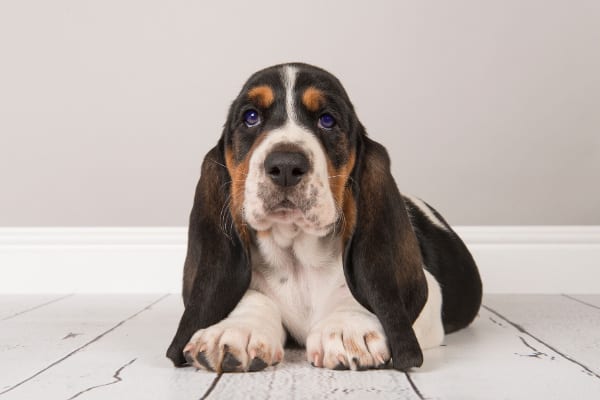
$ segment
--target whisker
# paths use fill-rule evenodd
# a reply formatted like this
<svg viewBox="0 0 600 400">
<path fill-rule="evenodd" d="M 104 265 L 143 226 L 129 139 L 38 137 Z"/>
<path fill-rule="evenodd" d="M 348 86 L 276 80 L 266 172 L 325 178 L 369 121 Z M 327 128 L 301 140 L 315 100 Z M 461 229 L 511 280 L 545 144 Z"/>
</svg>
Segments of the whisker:
<svg viewBox="0 0 600 400">
<path fill-rule="evenodd" d="M 227 220 L 228 216 L 231 220 L 232 218 L 228 212 L 227 212 L 230 206 L 231 200 L 231 194 L 229 194 L 226 198 L 224 203 L 220 212 L 220 222 L 219 226 L 221 230 L 230 241 L 231 239 L 231 231 L 227 231 Z"/>
<path fill-rule="evenodd" d="M 225 182 L 220 186 L 220 190 L 222 190 L 224 186 L 228 185 L 229 184 L 233 182 L 231 181 L 227 181 Z"/>
<path fill-rule="evenodd" d="M 335 175 L 331 176 L 328 176 L 328 179 L 331 179 L 341 177 L 345 177 L 350 178 L 350 175 Z"/>
<path fill-rule="evenodd" d="M 220 163 L 213 159 L 207 159 L 208 161 L 213 162 L 213 163 L 223 167 L 227 169 L 227 166 L 221 163 Z"/>
</svg>

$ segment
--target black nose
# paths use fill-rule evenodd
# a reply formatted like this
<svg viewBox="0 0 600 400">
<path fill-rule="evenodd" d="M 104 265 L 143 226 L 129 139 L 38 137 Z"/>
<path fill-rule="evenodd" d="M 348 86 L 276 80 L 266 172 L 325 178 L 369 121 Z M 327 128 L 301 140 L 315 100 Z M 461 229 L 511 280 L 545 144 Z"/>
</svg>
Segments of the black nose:
<svg viewBox="0 0 600 400">
<path fill-rule="evenodd" d="M 264 167 L 267 174 L 275 184 L 285 187 L 293 186 L 299 183 L 303 176 L 308 172 L 309 164 L 307 157 L 303 153 L 298 152 L 274 151 L 268 155 L 264 163 Z"/>
</svg>

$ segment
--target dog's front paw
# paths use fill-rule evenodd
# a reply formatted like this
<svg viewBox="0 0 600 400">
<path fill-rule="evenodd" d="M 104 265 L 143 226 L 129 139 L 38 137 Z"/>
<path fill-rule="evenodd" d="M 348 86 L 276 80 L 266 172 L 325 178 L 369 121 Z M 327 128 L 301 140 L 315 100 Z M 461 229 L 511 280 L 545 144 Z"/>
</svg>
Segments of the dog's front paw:
<svg viewBox="0 0 600 400">
<path fill-rule="evenodd" d="M 269 366 L 278 364 L 283 358 L 282 340 L 277 334 L 259 326 L 251 326 L 242 320 L 228 318 L 214 325 L 196 332 L 184 349 L 184 355 L 189 364 L 202 369 L 219 372 L 230 372 L 259 371 Z"/>
<path fill-rule="evenodd" d="M 334 369 L 346 369 L 359 370 L 384 367 L 390 361 L 390 353 L 382 326 L 375 316 L 366 312 L 345 311 L 335 313 L 319 323 L 312 329 L 307 339 L 306 347 L 308 360 L 313 366 Z"/>
</svg>

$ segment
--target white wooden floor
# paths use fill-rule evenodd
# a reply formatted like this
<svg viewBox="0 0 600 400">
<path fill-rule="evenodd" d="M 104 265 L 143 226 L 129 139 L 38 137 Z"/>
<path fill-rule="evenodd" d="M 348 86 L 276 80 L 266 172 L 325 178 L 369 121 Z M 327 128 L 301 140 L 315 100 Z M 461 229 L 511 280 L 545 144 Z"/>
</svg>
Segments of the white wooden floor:
<svg viewBox="0 0 600 400">
<path fill-rule="evenodd" d="M 600 399 L 600 295 L 486 295 L 478 320 L 468 329 L 448 336 L 444 346 L 425 352 L 424 366 L 407 374 L 392 370 L 354 372 L 317 369 L 306 363 L 302 350 L 288 350 L 283 364 L 257 373 L 219 375 L 187 368 L 175 369 L 163 355 L 175 329 L 182 309 L 180 295 L 37 295 L 0 295 L 0 399 L 202 399 L 268 399 L 366 399 L 370 398 L 419 399 Z"/>
</svg>

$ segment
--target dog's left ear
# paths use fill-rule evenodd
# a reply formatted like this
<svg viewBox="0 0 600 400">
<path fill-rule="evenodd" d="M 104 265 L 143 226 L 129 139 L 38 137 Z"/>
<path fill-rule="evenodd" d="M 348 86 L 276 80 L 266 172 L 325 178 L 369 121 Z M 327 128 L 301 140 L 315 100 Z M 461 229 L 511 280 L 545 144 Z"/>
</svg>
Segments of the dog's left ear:
<svg viewBox="0 0 600 400">
<path fill-rule="evenodd" d="M 197 186 L 189 223 L 188 248 L 184 267 L 183 296 L 185 309 L 180 321 L 177 331 L 167 351 L 167 357 L 171 359 L 175 366 L 182 366 L 186 361 L 183 354 L 184 347 L 196 331 L 217 323 L 228 315 L 238 303 L 250 284 L 251 274 L 246 232 L 240 229 L 239 221 L 235 221 L 229 205 L 234 203 L 235 194 L 231 192 L 232 179 L 226 166 L 224 137 L 205 157 L 202 166 L 201 176 Z"/>
<path fill-rule="evenodd" d="M 357 161 L 350 182 L 355 204 L 356 221 L 352 235 L 347 239 L 344 255 L 344 270 L 348 285 L 355 298 L 378 317 L 385 331 L 391 351 L 393 367 L 400 370 L 422 366 L 423 356 L 412 326 L 421 311 L 427 299 L 427 286 L 420 249 L 401 196 L 391 174 L 389 157 L 384 147 L 368 138 L 363 132 L 358 138 L 357 153 Z"/>
</svg>

